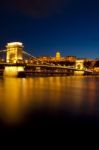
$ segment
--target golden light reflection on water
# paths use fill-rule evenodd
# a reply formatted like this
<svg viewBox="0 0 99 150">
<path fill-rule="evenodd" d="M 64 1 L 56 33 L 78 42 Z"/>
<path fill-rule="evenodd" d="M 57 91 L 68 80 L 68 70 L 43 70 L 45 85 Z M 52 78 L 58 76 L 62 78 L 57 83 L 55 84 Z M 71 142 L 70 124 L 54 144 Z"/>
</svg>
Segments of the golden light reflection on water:
<svg viewBox="0 0 99 150">
<path fill-rule="evenodd" d="M 29 111 L 34 111 L 38 108 L 42 108 L 49 110 L 56 110 L 56 111 L 61 109 L 65 110 L 69 110 L 71 112 L 78 112 L 78 114 L 84 112 L 91 114 L 94 110 L 95 108 L 94 104 L 98 102 L 97 100 L 99 95 L 97 91 L 99 84 L 99 79 L 94 78 L 78 77 L 72 77 L 68 76 L 70 77 L 43 77 L 23 78 L 24 79 L 18 78 L 8 78 L 0 79 L 0 117 L 4 120 L 8 122 L 16 122 L 21 120 L 25 118 L 25 114 Z"/>
<path fill-rule="evenodd" d="M 23 90 L 21 90 L 21 86 L 20 85 L 22 84 L 21 80 L 17 80 L 14 78 L 5 78 L 3 82 L 4 82 L 3 89 L 4 90 L 3 93 L 4 93 L 2 99 L 2 108 L 4 120 L 5 118 L 8 122 L 13 121 L 17 121 L 17 119 L 19 120 L 21 116 L 22 104 L 21 106 L 22 102 L 22 95 L 24 96 Z"/>
</svg>

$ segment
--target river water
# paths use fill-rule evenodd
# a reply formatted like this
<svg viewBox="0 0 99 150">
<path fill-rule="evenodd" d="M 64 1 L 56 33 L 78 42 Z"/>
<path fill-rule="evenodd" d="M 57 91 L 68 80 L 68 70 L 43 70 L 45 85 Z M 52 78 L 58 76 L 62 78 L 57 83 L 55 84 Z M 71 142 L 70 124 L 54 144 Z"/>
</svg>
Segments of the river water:
<svg viewBox="0 0 99 150">
<path fill-rule="evenodd" d="M 90 77 L 86 76 L 87 77 L 81 76 L 67 76 L 65 77 L 36 77 L 28 78 L 30 77 L 24 78 L 5 78 L 1 77 L 0 80 L 0 122 L 7 125 L 26 124 L 30 124 L 34 122 L 36 118 L 36 120 L 41 120 L 42 122 L 42 117 L 47 119 L 51 118 L 56 119 L 61 118 L 65 121 L 69 120 L 66 118 L 72 118 L 72 120 L 78 120 L 78 121 L 82 118 L 86 120 L 91 120 L 93 119 L 98 121 L 99 115 L 99 77 L 91 76 Z"/>
</svg>

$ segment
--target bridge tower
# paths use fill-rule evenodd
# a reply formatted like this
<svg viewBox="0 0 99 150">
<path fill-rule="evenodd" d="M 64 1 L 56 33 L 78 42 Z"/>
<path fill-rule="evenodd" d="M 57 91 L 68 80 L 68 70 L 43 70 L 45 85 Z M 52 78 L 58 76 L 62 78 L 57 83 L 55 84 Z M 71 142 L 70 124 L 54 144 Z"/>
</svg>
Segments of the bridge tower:
<svg viewBox="0 0 99 150">
<path fill-rule="evenodd" d="M 76 75 L 83 75 L 84 73 L 84 60 L 82 59 L 80 60 L 76 60 L 75 67 L 76 71 L 73 73 Z"/>
<path fill-rule="evenodd" d="M 23 50 L 23 44 L 19 42 L 10 42 L 12 43 L 7 43 L 6 49 L 7 48 L 6 58 L 6 62 L 8 63 L 5 67 L 4 72 L 4 76 L 10 76 L 10 77 L 14 76 L 15 77 L 21 75 L 19 74 L 24 75 L 25 73 L 23 64 L 22 66 L 17 64 L 16 63 L 16 62 L 24 60 L 23 59 L 23 54 L 22 56 Z"/>
<path fill-rule="evenodd" d="M 16 63 L 16 62 L 21 60 L 22 62 L 23 58 L 22 54 L 23 48 L 23 44 L 19 42 L 10 42 L 12 43 L 7 43 L 6 48 L 7 48 L 6 61 L 8 63 Z"/>
</svg>

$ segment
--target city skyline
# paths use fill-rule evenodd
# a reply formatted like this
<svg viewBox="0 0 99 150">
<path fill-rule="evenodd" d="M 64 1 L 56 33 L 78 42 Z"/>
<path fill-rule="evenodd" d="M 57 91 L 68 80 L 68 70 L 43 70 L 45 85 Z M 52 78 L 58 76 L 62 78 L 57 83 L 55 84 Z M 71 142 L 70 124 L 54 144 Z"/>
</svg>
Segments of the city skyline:
<svg viewBox="0 0 99 150">
<path fill-rule="evenodd" d="M 4 0 L 0 2 L 0 16 L 1 20 L 0 29 L 0 38 L 1 36 L 0 43 L 0 49 L 4 49 L 7 42 L 20 41 L 25 44 L 24 45 L 25 50 L 35 56 L 46 55 L 51 56 L 55 56 L 56 52 L 58 51 L 63 55 L 61 56 L 66 56 L 71 55 L 84 58 L 98 58 L 99 56 L 99 18 L 99 9 L 98 11 L 99 2 L 96 0 L 90 0 L 90 2 L 87 0 L 81 0 L 80 2 L 77 0 L 52 0 L 48 0 L 47 2 L 44 0 L 33 0 L 25 1 L 21 0 L 21 2 L 18 0 L 8 0 L 6 3 L 6 0 Z"/>
</svg>

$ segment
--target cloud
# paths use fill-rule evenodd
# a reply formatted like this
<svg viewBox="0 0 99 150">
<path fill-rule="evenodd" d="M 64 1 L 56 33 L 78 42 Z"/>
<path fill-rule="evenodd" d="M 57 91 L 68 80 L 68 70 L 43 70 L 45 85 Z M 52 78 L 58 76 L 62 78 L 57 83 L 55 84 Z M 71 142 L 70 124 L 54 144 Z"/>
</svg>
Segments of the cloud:
<svg viewBox="0 0 99 150">
<path fill-rule="evenodd" d="M 18 11 L 26 14 L 29 15 L 36 17 L 46 16 L 54 14 L 57 14 L 63 11 L 64 8 L 65 10 L 65 6 L 69 3 L 70 0 L 6 0 L 8 1 L 4 0 L 1 0 L 0 3 L 1 8 L 2 6 L 6 8 L 8 11 L 10 8 L 11 12 L 12 10 L 14 11 Z"/>
</svg>

